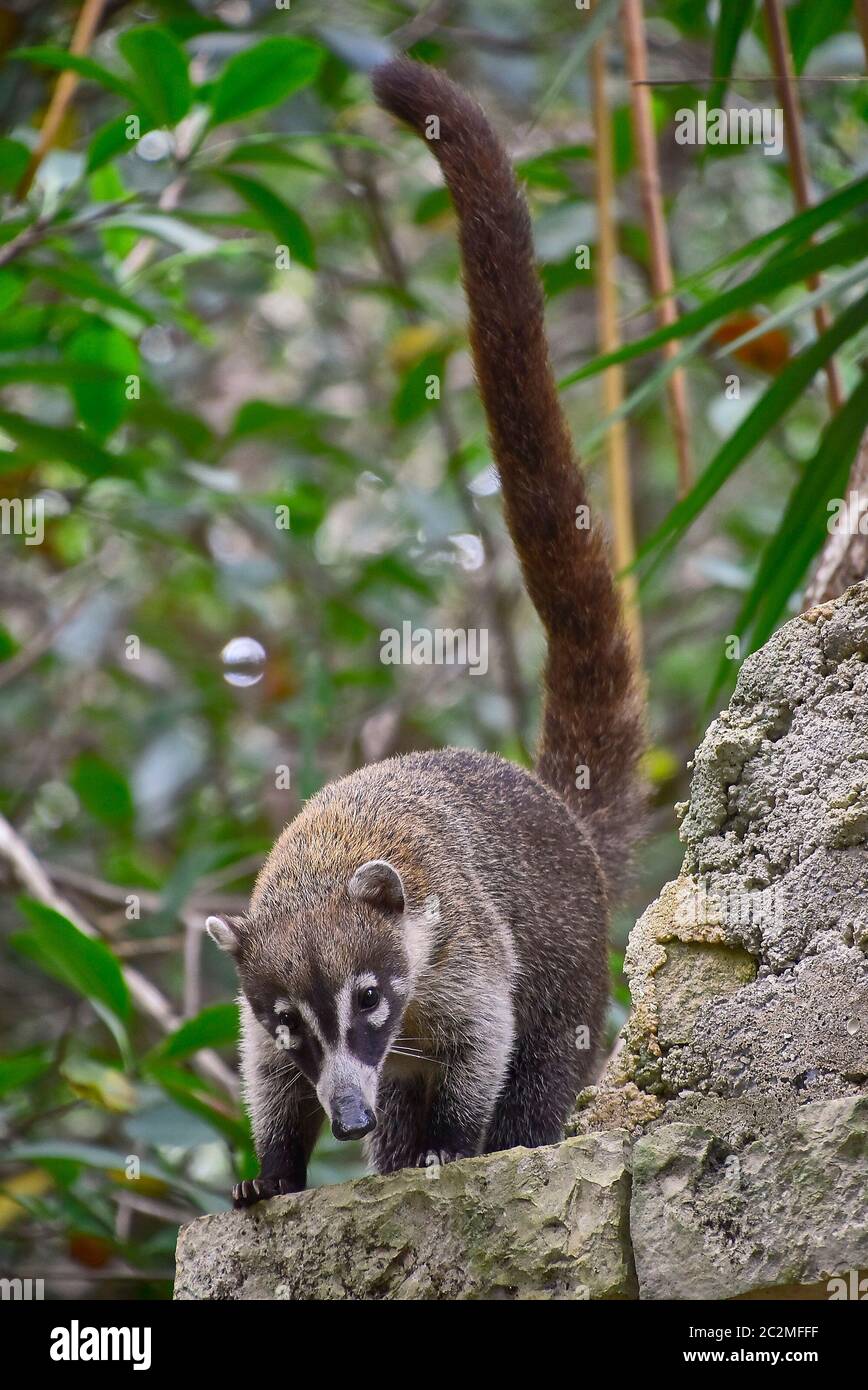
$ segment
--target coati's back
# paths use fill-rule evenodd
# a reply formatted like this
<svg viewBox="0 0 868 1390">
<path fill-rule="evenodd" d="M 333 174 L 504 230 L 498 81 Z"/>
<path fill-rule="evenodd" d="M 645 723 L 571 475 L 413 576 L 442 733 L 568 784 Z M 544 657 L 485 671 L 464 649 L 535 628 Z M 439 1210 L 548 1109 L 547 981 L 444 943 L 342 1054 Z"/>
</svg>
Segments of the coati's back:
<svg viewBox="0 0 868 1390">
<path fill-rule="evenodd" d="M 472 988 L 480 983 L 473 973 L 489 946 L 493 922 L 506 928 L 522 985 L 516 1014 L 532 1016 L 547 1006 L 534 987 L 537 977 L 550 1002 L 561 989 L 579 1005 L 580 1015 L 596 1037 L 606 999 L 607 890 L 601 866 L 589 832 L 562 801 L 534 775 L 494 754 L 450 748 L 398 756 L 363 768 L 323 788 L 284 831 L 257 880 L 252 912 L 271 924 L 315 900 L 323 919 L 321 949 L 341 949 L 340 933 L 332 933 L 326 906 L 339 896 L 359 864 L 385 859 L 399 873 L 407 915 L 426 915 L 435 943 L 451 954 L 456 972 L 464 970 Z M 472 939 L 478 947 L 467 960 L 460 948 Z M 429 970 L 418 986 L 423 996 L 435 973 Z M 278 931 L 276 945 L 283 952 L 288 943 Z M 309 937 L 298 945 L 307 952 L 312 944 Z"/>
<path fill-rule="evenodd" d="M 239 1206 L 300 1187 L 323 1110 L 339 1138 L 367 1135 L 378 1171 L 524 1144 L 556 1141 L 579 1086 L 588 1080 L 601 1037 L 607 992 L 606 922 L 636 835 L 640 802 L 635 768 L 643 740 L 641 706 L 616 590 L 600 532 L 582 525 L 588 503 L 549 364 L 528 212 L 504 152 L 477 104 L 439 72 L 401 58 L 374 72 L 378 102 L 430 140 L 456 207 L 474 365 L 501 481 L 506 518 L 526 585 L 547 635 L 541 739 L 535 774 L 492 755 L 452 749 L 386 760 L 325 787 L 283 833 L 258 878 L 249 913 L 243 920 L 208 919 L 215 940 L 235 957 L 245 999 L 243 1068 L 263 1177 L 235 1190 Z"/>
</svg>

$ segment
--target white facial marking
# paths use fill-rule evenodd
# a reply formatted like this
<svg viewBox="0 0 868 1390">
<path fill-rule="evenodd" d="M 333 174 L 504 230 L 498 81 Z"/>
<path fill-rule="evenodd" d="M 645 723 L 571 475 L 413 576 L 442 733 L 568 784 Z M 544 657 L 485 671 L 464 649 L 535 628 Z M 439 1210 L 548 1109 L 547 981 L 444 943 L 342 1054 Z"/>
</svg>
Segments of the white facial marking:
<svg viewBox="0 0 868 1390">
<path fill-rule="evenodd" d="M 314 1011 L 305 1003 L 300 1001 L 298 1005 L 299 1012 L 313 1035 L 317 1040 L 324 1051 L 327 1051 L 327 1044 L 318 1019 Z"/>
<path fill-rule="evenodd" d="M 339 1038 L 341 1044 L 345 1043 L 351 1023 L 354 982 L 351 976 L 341 987 L 335 999 L 337 1014 Z"/>
<path fill-rule="evenodd" d="M 377 1069 L 362 1062 L 342 1044 L 334 1053 L 324 1055 L 323 1065 L 316 1087 L 317 1096 L 328 1117 L 332 1118 L 331 1101 L 334 1096 L 343 1091 L 357 1091 L 361 1093 L 367 1105 L 373 1110 L 376 1106 L 378 1075 Z"/>
<path fill-rule="evenodd" d="M 365 1021 L 376 1028 L 381 1027 L 388 1019 L 390 1011 L 388 1001 L 382 997 L 379 1003 L 373 1010 L 365 1010 L 362 1015 Z M 358 996 L 363 990 L 377 987 L 377 976 L 370 971 L 355 977 L 353 983 L 354 997 Z"/>
<path fill-rule="evenodd" d="M 409 992 L 410 986 L 408 981 L 402 977 L 390 977 L 390 986 L 393 992 L 401 997 L 406 996 Z"/>
<path fill-rule="evenodd" d="M 384 996 L 373 1010 L 366 1012 L 365 1017 L 367 1023 L 376 1028 L 380 1028 L 385 1024 L 389 1016 L 390 1011 L 387 999 Z"/>
</svg>

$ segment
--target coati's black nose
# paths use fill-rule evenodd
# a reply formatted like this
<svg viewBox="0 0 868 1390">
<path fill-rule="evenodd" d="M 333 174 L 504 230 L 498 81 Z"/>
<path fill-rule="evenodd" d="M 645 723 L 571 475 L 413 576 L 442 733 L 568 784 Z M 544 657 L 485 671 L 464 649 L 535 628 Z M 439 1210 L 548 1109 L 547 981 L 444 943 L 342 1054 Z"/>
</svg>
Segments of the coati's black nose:
<svg viewBox="0 0 868 1390">
<path fill-rule="evenodd" d="M 332 1101 L 332 1130 L 335 1137 L 340 1140 L 347 1140 L 360 1138 L 372 1131 L 376 1125 L 375 1115 L 358 1092 L 347 1092 L 335 1096 Z"/>
</svg>

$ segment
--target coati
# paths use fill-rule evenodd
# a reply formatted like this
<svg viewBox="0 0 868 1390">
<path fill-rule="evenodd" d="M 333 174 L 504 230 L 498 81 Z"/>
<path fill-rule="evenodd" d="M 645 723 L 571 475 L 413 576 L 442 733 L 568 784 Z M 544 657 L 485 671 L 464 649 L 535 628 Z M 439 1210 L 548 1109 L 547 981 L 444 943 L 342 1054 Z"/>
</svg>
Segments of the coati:
<svg viewBox="0 0 868 1390">
<path fill-rule="evenodd" d="M 242 990 L 242 1070 L 262 1175 L 233 1189 L 236 1207 L 304 1188 L 309 1157 L 325 1115 L 338 1139 L 366 1136 L 374 1168 L 381 1173 L 522 1145 L 538 1146 L 559 1140 L 578 1089 L 592 1076 L 607 1003 L 607 919 L 639 821 L 641 795 L 636 766 L 643 742 L 642 703 L 604 542 L 598 530 L 582 525 L 587 503 L 549 362 L 528 210 L 502 147 L 478 105 L 440 72 L 401 57 L 374 70 L 373 85 L 378 102 L 424 137 L 431 116 L 439 117 L 439 137 L 431 140 L 457 213 L 472 353 L 510 530 L 528 591 L 547 635 L 541 739 L 535 773 L 481 752 L 453 749 L 396 757 L 361 769 L 321 790 L 283 832 L 260 872 L 244 918 L 209 917 L 208 932 L 235 960 Z"/>
</svg>

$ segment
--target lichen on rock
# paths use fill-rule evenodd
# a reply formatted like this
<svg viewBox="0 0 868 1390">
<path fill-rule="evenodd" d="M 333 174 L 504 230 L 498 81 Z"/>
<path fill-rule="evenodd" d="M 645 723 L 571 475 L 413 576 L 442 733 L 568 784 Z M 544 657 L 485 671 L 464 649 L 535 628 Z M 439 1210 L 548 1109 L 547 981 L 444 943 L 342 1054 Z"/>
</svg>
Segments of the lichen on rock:
<svg viewBox="0 0 868 1390">
<path fill-rule="evenodd" d="M 583 1137 L 536 1150 L 518 1149 L 429 1169 L 413 1169 L 274 1199 L 246 1211 L 203 1217 L 182 1228 L 177 1245 L 176 1299 L 610 1299 L 637 1296 L 629 1236 L 629 1147 L 624 1134 L 609 1133 Z"/>
<path fill-rule="evenodd" d="M 631 934 L 625 960 L 633 1003 L 622 1050 L 598 1086 L 584 1096 L 570 1128 L 577 1134 L 605 1126 L 618 1107 L 615 1095 L 629 1085 L 660 1103 L 650 1116 L 631 1098 L 634 1134 L 658 1120 L 696 1119 L 732 1135 L 761 1123 L 776 1124 L 813 1099 L 864 1094 L 868 1080 L 868 587 L 860 584 L 835 601 L 793 620 L 744 663 L 729 707 L 710 726 L 698 750 L 680 832 L 686 849 L 682 872 L 646 911 Z"/>
</svg>

